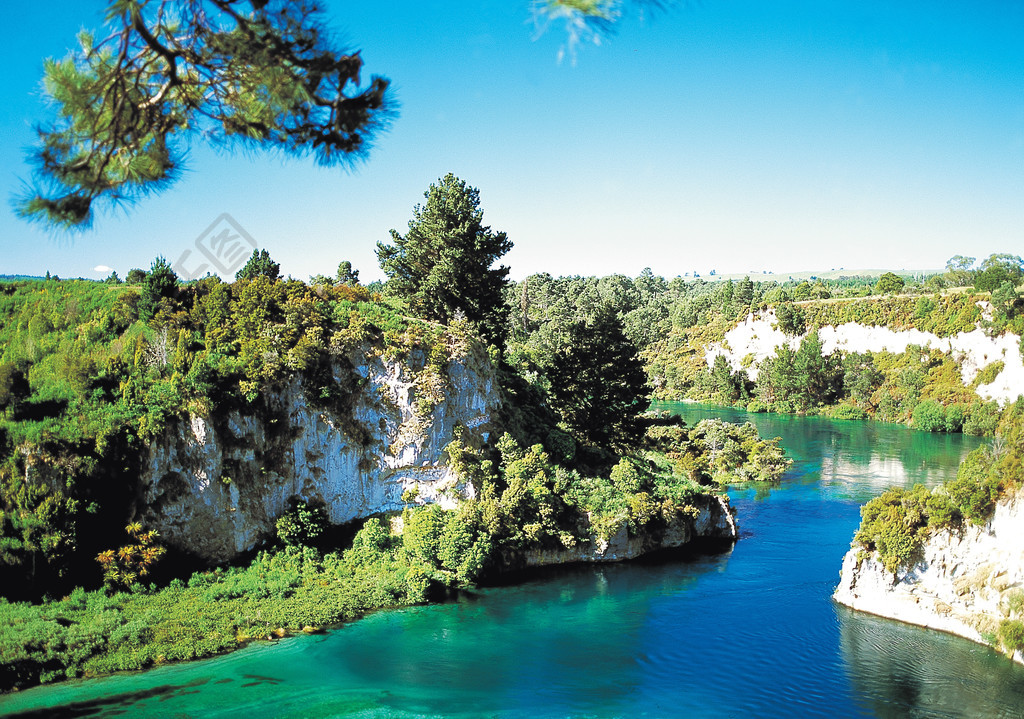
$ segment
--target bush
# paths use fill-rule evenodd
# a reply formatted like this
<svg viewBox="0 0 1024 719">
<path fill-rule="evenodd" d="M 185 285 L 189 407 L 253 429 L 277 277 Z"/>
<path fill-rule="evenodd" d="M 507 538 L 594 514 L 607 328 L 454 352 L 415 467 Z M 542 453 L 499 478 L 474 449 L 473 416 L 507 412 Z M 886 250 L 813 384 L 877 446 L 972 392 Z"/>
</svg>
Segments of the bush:
<svg viewBox="0 0 1024 719">
<path fill-rule="evenodd" d="M 746 411 L 752 413 L 761 413 L 768 412 L 769 408 L 767 404 L 757 399 L 753 399 L 746 405 Z"/>
<path fill-rule="evenodd" d="M 303 500 L 294 499 L 291 503 L 293 507 L 276 521 L 277 538 L 286 546 L 312 546 L 328 527 L 329 522 L 326 510 L 322 505 L 315 505 Z"/>
<path fill-rule="evenodd" d="M 868 413 L 863 409 L 854 405 L 846 403 L 842 403 L 831 408 L 826 412 L 827 416 L 833 419 L 846 420 L 864 420 L 868 418 Z"/>
<path fill-rule="evenodd" d="M 999 478 L 989 472 L 991 462 L 987 454 L 987 448 L 983 447 L 973 451 L 960 465 L 956 479 L 946 485 L 950 498 L 965 518 L 974 524 L 980 525 L 985 523 L 991 515 L 1000 490 Z"/>
<path fill-rule="evenodd" d="M 914 407 L 912 414 L 912 423 L 914 428 L 919 430 L 931 432 L 944 432 L 947 428 L 947 420 L 945 410 L 941 404 L 932 400 L 925 400 Z"/>
<path fill-rule="evenodd" d="M 1000 408 L 996 402 L 974 401 L 968 408 L 963 424 L 963 433 L 976 436 L 990 436 L 994 434 L 1000 418 Z"/>
<path fill-rule="evenodd" d="M 1024 651 L 1024 622 L 1017 620 L 1005 620 L 1000 623 L 998 631 L 999 640 L 1006 649 L 1013 652 L 1020 651 Z"/>
</svg>

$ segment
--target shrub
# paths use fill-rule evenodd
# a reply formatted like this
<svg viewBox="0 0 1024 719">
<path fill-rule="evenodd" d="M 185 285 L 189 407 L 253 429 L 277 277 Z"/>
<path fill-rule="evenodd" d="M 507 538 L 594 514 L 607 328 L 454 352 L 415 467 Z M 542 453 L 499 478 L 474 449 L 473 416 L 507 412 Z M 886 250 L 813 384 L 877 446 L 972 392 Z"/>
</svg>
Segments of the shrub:
<svg viewBox="0 0 1024 719">
<path fill-rule="evenodd" d="M 1024 622 L 1017 620 L 1005 620 L 1000 623 L 998 631 L 998 637 L 1003 646 L 1010 652 L 1024 651 Z"/>
<path fill-rule="evenodd" d="M 933 400 L 924 400 L 915 406 L 912 413 L 912 423 L 914 428 L 919 430 L 931 432 L 942 432 L 947 430 L 947 423 L 946 412 L 942 405 Z"/>
<path fill-rule="evenodd" d="M 846 420 L 864 420 L 868 418 L 868 414 L 864 409 L 848 403 L 842 403 L 829 409 L 826 415 L 833 419 Z"/>
<path fill-rule="evenodd" d="M 976 436 L 989 436 L 993 435 L 1000 419 L 1000 408 L 996 402 L 974 401 L 969 407 L 963 423 L 963 433 Z"/>
<path fill-rule="evenodd" d="M 326 509 L 321 505 L 311 504 L 304 500 L 293 499 L 291 509 L 276 520 L 276 527 L 278 539 L 286 546 L 312 546 L 329 525 Z"/>
<path fill-rule="evenodd" d="M 746 411 L 752 413 L 763 413 L 768 411 L 769 409 L 767 404 L 758 399 L 753 399 L 746 405 Z"/>
</svg>

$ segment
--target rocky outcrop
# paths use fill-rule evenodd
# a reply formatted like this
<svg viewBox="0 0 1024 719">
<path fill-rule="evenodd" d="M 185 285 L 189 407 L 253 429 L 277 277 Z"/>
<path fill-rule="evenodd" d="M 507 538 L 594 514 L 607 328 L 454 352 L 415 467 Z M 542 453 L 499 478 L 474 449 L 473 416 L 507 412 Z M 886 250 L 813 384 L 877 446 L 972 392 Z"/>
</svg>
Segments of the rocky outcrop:
<svg viewBox="0 0 1024 719">
<path fill-rule="evenodd" d="M 1020 605 L 1024 600 L 1024 493 L 1000 500 L 990 521 L 985 526 L 969 526 L 961 530 L 946 530 L 935 533 L 925 542 L 919 562 L 894 574 L 885 569 L 876 553 L 870 555 L 856 546 L 844 557 L 840 583 L 833 596 L 836 601 L 854 609 L 959 635 L 981 643 L 989 643 L 1002 620 L 1012 617 L 1019 620 Z M 1022 652 L 1015 652 L 1014 660 L 1024 663 Z"/>
<path fill-rule="evenodd" d="M 635 558 L 654 551 L 681 547 L 697 539 L 711 539 L 734 540 L 738 537 L 733 508 L 729 506 L 728 496 L 706 495 L 693 499 L 697 511 L 695 515 L 680 514 L 663 532 L 630 536 L 625 524 L 607 540 L 594 536 L 586 543 L 579 543 L 576 547 L 568 548 L 529 551 L 523 557 L 526 568 L 560 564 L 622 561 Z"/>
<path fill-rule="evenodd" d="M 226 561 L 256 547 L 273 535 L 276 520 L 295 499 L 324 504 L 332 522 L 341 523 L 376 513 L 401 510 L 403 492 L 414 489 L 419 501 L 454 505 L 459 495 L 471 492 L 445 466 L 443 450 L 458 435 L 478 445 L 486 441 L 501 402 L 493 367 L 483 351 L 467 352 L 449 362 L 440 377 L 441 397 L 424 411 L 425 354 L 415 349 L 402 360 L 388 358 L 367 346 L 334 367 L 336 385 L 350 388 L 344 405 L 326 409 L 312 400 L 301 378 L 296 376 L 252 405 L 211 417 L 193 415 L 168 427 L 162 438 L 151 446 L 140 482 L 137 514 L 147 528 L 157 529 L 164 543 L 192 553 L 212 563 Z M 428 394 L 438 395 L 439 382 L 432 376 Z"/>
</svg>

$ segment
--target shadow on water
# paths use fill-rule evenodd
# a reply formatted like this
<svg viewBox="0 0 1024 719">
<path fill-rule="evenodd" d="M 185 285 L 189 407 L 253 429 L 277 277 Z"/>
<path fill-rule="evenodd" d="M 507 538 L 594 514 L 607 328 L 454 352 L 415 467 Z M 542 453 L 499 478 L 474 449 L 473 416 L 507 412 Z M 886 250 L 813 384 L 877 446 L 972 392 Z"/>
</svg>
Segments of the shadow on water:
<svg viewBox="0 0 1024 719">
<path fill-rule="evenodd" d="M 954 636 L 858 612 L 836 605 L 840 629 L 840 647 L 844 664 L 859 701 L 876 716 L 884 719 L 910 717 L 1019 717 L 1024 715 L 1024 674 L 1017 665 L 989 648 Z"/>
<path fill-rule="evenodd" d="M 734 545 L 698 546 L 622 564 L 558 567 L 516 575 L 513 583 L 484 587 L 443 604 L 380 612 L 318 636 L 298 636 L 276 644 L 259 644 L 223 657 L 136 674 L 52 685 L 0 697 L 0 715 L 63 717 L 131 716 L 274 717 L 531 717 L 781 717 L 1023 717 L 1024 669 L 969 641 L 835 607 L 830 598 L 842 558 L 859 520 L 859 505 L 889 486 L 937 482 L 955 475 L 957 463 L 981 440 L 959 435 L 937 436 L 887 424 L 747 413 L 726 408 L 673 405 L 691 426 L 706 416 L 753 422 L 763 436 L 780 437 L 795 465 L 769 493 L 752 487 L 730 489 L 743 539 Z"/>
<path fill-rule="evenodd" d="M 62 705 L 33 709 L 7 715 L 15 719 L 76 719 L 81 717 L 118 716 L 128 713 L 135 705 L 146 700 L 155 699 L 162 702 L 178 697 L 199 693 L 201 686 L 207 683 L 208 679 L 199 679 L 178 685 L 170 685 L 166 684 L 136 691 L 121 693 L 97 699 L 73 702 Z"/>
</svg>

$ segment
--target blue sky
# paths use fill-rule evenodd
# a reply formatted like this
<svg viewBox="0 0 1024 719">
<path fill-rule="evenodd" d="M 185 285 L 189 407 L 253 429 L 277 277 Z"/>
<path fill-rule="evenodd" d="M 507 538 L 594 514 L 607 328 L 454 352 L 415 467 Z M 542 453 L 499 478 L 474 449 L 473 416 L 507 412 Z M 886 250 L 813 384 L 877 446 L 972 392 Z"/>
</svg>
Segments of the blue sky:
<svg viewBox="0 0 1024 719">
<path fill-rule="evenodd" d="M 331 26 L 365 61 L 364 71 L 391 78 L 400 112 L 367 161 L 351 171 L 317 168 L 312 161 L 191 147 L 187 173 L 169 190 L 126 211 L 100 216 L 85 235 L 55 236 L 15 218 L 8 204 L 0 205 L 0 272 L 95 277 L 94 266 L 147 267 L 157 254 L 174 261 L 218 215 L 227 212 L 294 277 L 331 273 L 341 259 L 350 259 L 366 281 L 380 276 L 373 248 L 393 227 L 402 233 L 428 185 L 450 171 L 479 189 L 488 225 L 507 232 L 516 247 L 504 258 L 516 279 L 540 270 L 557 274 L 637 274 L 647 265 L 666 277 L 691 272 L 791 271 L 838 268 L 937 268 L 954 254 L 1024 253 L 1024 6 L 1016 2 L 755 2 L 700 0 L 651 17 L 626 6 L 616 36 L 578 48 L 575 63 L 557 58 L 567 36 L 556 24 L 538 37 L 527 0 L 349 3 L 325 0 Z M 50 117 L 39 84 L 44 56 L 64 56 L 80 27 L 99 27 L 105 2 L 58 1 L 9 4 L 2 29 L 6 71 L 0 76 L 0 187 L 9 198 L 28 176 L 24 150 L 33 143 L 32 123 Z"/>
</svg>

